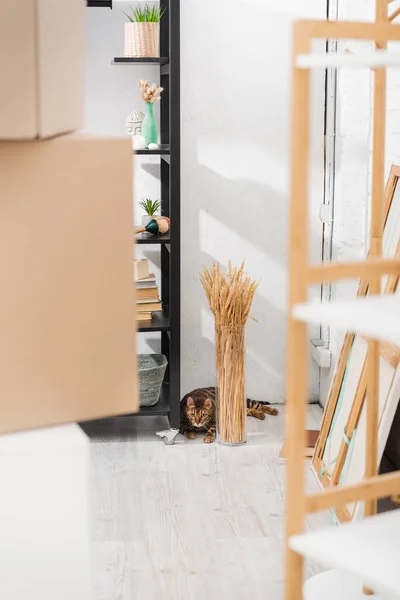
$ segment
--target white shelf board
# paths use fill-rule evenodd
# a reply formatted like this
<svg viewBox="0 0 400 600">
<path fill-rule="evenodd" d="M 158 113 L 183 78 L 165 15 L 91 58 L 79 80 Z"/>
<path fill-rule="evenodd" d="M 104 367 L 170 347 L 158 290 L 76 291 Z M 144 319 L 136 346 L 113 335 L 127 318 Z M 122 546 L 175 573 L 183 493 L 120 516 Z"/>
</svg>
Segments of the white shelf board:
<svg viewBox="0 0 400 600">
<path fill-rule="evenodd" d="M 388 67 L 400 67 L 400 53 L 389 52 L 384 50 L 379 50 L 374 52 L 366 52 L 358 54 L 346 53 L 320 53 L 300 54 L 296 56 L 296 67 L 307 69 L 318 68 L 339 67 L 356 68 L 367 67 L 371 68 Z"/>
<path fill-rule="evenodd" d="M 362 590 L 363 584 L 362 580 L 354 575 L 342 570 L 334 569 L 335 570 L 326 571 L 312 577 L 305 582 L 303 589 L 303 600 L 366 600 L 371 597 L 374 600 L 392 600 L 393 596 L 380 593 L 374 594 L 372 597 L 364 595 Z"/>
<path fill-rule="evenodd" d="M 383 296 L 359 298 L 349 301 L 341 301 L 326 303 L 313 302 L 302 304 L 298 304 L 293 307 L 293 317 L 297 320 L 304 321 L 311 324 L 318 324 L 334 326 L 341 330 L 353 332 L 374 339 L 390 341 L 396 345 L 400 346 L 400 295 L 384 295 Z"/>
<path fill-rule="evenodd" d="M 359 521 L 296 536 L 292 536 L 289 541 L 289 546 L 298 553 L 319 563 L 324 566 L 335 569 L 342 569 L 354 575 L 377 592 L 381 592 L 390 596 L 400 597 L 400 510 L 395 510 Z"/>
</svg>

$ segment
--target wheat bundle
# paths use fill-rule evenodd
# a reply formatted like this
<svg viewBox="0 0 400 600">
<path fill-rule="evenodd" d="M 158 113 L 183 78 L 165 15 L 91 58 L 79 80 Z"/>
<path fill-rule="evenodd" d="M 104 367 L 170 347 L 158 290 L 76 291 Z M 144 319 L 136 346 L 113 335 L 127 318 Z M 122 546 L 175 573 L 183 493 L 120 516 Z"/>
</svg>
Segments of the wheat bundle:
<svg viewBox="0 0 400 600">
<path fill-rule="evenodd" d="M 217 384 L 217 422 L 220 441 L 231 444 L 239 444 L 245 442 L 246 402 L 245 385 L 245 355 L 244 328 L 248 318 L 253 298 L 259 282 L 252 281 L 244 271 L 244 260 L 240 267 L 233 267 L 229 261 L 227 277 L 222 274 L 218 263 L 214 263 L 211 270 L 204 268 L 200 278 L 215 320 Z"/>
</svg>

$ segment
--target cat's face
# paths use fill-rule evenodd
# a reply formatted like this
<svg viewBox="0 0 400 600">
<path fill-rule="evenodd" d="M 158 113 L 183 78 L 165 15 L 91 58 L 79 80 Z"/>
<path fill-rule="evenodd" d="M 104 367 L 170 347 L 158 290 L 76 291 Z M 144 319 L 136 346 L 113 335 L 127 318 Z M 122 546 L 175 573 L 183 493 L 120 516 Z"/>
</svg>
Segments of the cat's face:
<svg viewBox="0 0 400 600">
<path fill-rule="evenodd" d="M 210 398 L 207 398 L 204 400 L 196 403 L 190 395 L 187 401 L 187 417 L 189 421 L 193 427 L 203 427 L 209 423 L 212 418 L 214 409 L 213 404 Z"/>
</svg>

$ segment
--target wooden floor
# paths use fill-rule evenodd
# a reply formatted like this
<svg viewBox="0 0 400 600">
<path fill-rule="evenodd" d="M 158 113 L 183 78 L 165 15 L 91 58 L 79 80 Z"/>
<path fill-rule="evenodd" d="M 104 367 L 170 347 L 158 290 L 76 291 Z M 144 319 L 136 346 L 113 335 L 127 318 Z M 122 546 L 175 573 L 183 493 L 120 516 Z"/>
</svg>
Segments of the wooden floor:
<svg viewBox="0 0 400 600">
<path fill-rule="evenodd" d="M 157 598 L 191 600 L 279 600 L 283 595 L 284 497 L 284 462 L 277 457 L 283 441 L 284 419 L 283 411 L 279 417 L 268 416 L 264 422 L 249 418 L 248 444 L 240 447 L 228 447 L 217 444 L 206 445 L 200 440 L 186 441 L 182 438 L 173 446 L 166 446 L 153 432 L 166 426 L 164 418 L 130 418 L 121 422 L 122 427 L 91 425 L 93 545 L 94 600 L 152 600 Z M 314 405 L 309 407 L 309 427 L 318 427 L 322 410 Z M 325 513 L 312 516 L 308 524 L 313 528 L 330 523 L 330 516 Z M 309 563 L 306 567 L 307 575 L 317 572 L 316 566 Z M 310 472 L 308 476 L 310 489 L 318 489 Z"/>
</svg>

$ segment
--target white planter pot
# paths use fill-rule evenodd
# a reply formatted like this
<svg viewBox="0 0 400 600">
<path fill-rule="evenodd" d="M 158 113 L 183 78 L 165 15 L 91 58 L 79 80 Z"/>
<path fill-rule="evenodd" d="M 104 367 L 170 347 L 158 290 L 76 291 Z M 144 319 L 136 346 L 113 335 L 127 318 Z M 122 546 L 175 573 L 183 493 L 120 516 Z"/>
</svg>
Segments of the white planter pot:
<svg viewBox="0 0 400 600">
<path fill-rule="evenodd" d="M 158 217 L 159 215 L 152 216 L 146 215 L 144 215 L 143 214 L 141 223 L 144 228 L 150 221 L 154 219 L 155 216 Z"/>
<path fill-rule="evenodd" d="M 159 23 L 144 22 L 134 23 L 129 22 L 125 24 L 125 57 L 159 57 L 159 46 L 160 28 Z"/>
</svg>

